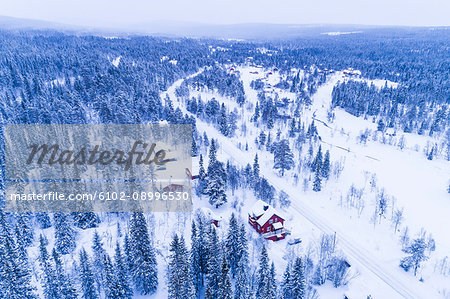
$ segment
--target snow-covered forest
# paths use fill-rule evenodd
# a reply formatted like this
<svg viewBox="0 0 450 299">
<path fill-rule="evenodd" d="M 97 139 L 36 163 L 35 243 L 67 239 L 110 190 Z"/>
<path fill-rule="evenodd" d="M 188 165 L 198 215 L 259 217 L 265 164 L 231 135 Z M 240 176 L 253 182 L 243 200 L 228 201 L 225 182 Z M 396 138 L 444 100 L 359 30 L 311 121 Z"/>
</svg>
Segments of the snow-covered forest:
<svg viewBox="0 0 450 299">
<path fill-rule="evenodd" d="M 448 30 L 384 29 L 357 34 L 335 35 L 324 34 L 291 40 L 259 41 L 173 38 L 134 36 L 111 38 L 95 35 L 73 35 L 49 30 L 31 31 L 0 30 L 0 124 L 131 124 L 161 122 L 193 125 L 192 159 L 193 211 L 189 213 L 162 212 L 146 213 L 103 212 L 69 213 L 10 213 L 0 210 L 0 298 L 179 298 L 236 299 L 259 298 L 450 298 L 450 103 L 450 34 Z M 4 150 L 2 146 L 0 188 L 5 189 Z M 254 215 L 259 222 L 253 226 L 248 219 Z"/>
</svg>

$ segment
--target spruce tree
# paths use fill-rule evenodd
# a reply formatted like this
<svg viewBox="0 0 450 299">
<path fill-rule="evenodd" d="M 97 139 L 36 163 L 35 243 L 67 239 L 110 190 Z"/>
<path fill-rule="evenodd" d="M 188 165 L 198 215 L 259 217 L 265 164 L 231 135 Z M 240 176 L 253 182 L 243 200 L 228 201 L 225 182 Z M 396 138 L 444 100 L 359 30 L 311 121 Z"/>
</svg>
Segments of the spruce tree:
<svg viewBox="0 0 450 299">
<path fill-rule="evenodd" d="M 328 150 L 327 151 L 324 158 L 321 169 L 321 176 L 326 179 L 330 178 L 329 177 L 330 171 L 330 154 Z"/>
<path fill-rule="evenodd" d="M 55 266 L 55 271 L 56 279 L 55 283 L 58 290 L 59 298 L 68 299 L 78 299 L 77 289 L 73 286 L 72 281 L 69 277 L 65 274 L 60 256 L 58 252 L 53 248 L 52 252 L 52 256 Z"/>
<path fill-rule="evenodd" d="M 129 259 L 131 262 L 131 267 L 130 272 L 134 282 L 135 288 L 141 295 L 148 295 L 153 294 L 156 290 L 158 285 L 157 268 L 157 263 L 154 249 L 151 243 L 146 221 L 142 212 L 134 212 L 130 221 L 130 235 L 129 239 L 130 245 L 130 255 Z"/>
<path fill-rule="evenodd" d="M 92 249 L 93 251 L 93 269 L 94 275 L 96 282 L 98 293 L 100 293 L 104 281 L 105 261 L 104 259 L 106 255 L 107 255 L 102 243 L 99 235 L 97 231 L 94 232 Z"/>
<path fill-rule="evenodd" d="M 219 119 L 218 121 L 219 125 L 219 129 L 221 133 L 225 136 L 228 136 L 228 124 L 226 110 L 224 103 L 223 102 L 220 111 Z"/>
<path fill-rule="evenodd" d="M 64 254 L 68 254 L 72 252 L 76 247 L 75 240 L 75 232 L 72 227 L 66 215 L 62 213 L 54 213 L 55 231 L 55 243 L 56 249 L 59 253 Z"/>
<path fill-rule="evenodd" d="M 249 269 L 248 264 L 247 252 L 241 256 L 241 257 L 239 261 L 236 276 L 235 285 L 235 289 L 234 298 L 237 299 L 245 299 L 250 298 L 249 282 L 248 273 Z"/>
<path fill-rule="evenodd" d="M 274 263 L 272 261 L 269 275 L 269 279 L 267 285 L 267 298 L 274 299 L 276 298 L 277 290 L 277 286 L 275 277 L 276 275 Z"/>
<path fill-rule="evenodd" d="M 239 233 L 240 233 L 239 228 L 236 217 L 232 212 L 229 223 L 229 227 L 226 239 L 226 255 L 230 266 L 231 272 L 233 278 L 235 277 L 240 256 L 239 255 L 241 254 L 238 250 L 240 246 Z"/>
<path fill-rule="evenodd" d="M 103 281 L 105 297 L 106 299 L 110 299 L 123 298 L 122 296 L 121 298 L 120 288 L 117 277 L 117 273 L 115 270 L 110 258 L 108 254 L 104 254 L 106 255 L 103 255 L 104 273 L 103 277 L 104 281 Z"/>
<path fill-rule="evenodd" d="M 293 161 L 294 156 L 291 151 L 289 147 L 289 143 L 288 140 L 284 139 L 282 140 L 276 144 L 274 154 L 274 169 L 279 169 L 281 175 L 284 176 L 285 170 L 290 170 L 294 165 L 294 159 Z"/>
<path fill-rule="evenodd" d="M 232 287 L 230 279 L 228 263 L 225 257 L 223 257 L 222 263 L 221 272 L 218 290 L 218 298 L 223 299 L 231 299 L 232 297 Z"/>
<path fill-rule="evenodd" d="M 198 195 L 205 194 L 205 191 L 207 186 L 207 182 L 206 173 L 204 167 L 203 157 L 200 153 L 199 164 L 199 178 L 197 188 L 198 192 Z"/>
<path fill-rule="evenodd" d="M 316 156 L 313 161 L 311 165 L 312 172 L 313 171 L 318 171 L 320 172 L 321 167 L 322 169 L 322 152 L 321 145 L 320 145 L 317 153 Z"/>
<path fill-rule="evenodd" d="M 99 297 L 95 285 L 94 276 L 92 270 L 90 261 L 86 251 L 82 248 L 80 252 L 80 260 L 79 265 L 80 267 L 79 272 L 79 276 L 81 283 L 81 295 L 83 299 L 98 299 Z"/>
<path fill-rule="evenodd" d="M 115 268 L 117 272 L 117 280 L 119 291 L 119 298 L 130 299 L 133 295 L 133 291 L 130 285 L 130 279 L 128 273 L 127 265 L 121 250 L 119 242 L 117 241 L 115 250 L 115 254 L 114 258 L 115 262 Z"/>
<path fill-rule="evenodd" d="M 82 229 L 93 228 L 97 227 L 100 222 L 100 220 L 98 216 L 93 212 L 72 212 L 72 214 L 74 225 Z"/>
<path fill-rule="evenodd" d="M 42 272 L 42 281 L 44 292 L 44 297 L 47 299 L 59 299 L 57 280 L 56 282 L 56 275 L 55 270 L 52 266 L 50 262 L 50 258 L 46 247 L 46 243 L 47 243 L 42 234 L 41 233 L 39 240 L 39 262 Z"/>
<path fill-rule="evenodd" d="M 18 246 L 13 237 L 3 211 L 0 211 L 0 294 L 2 298 L 21 299 L 29 299 L 38 298 L 35 293 L 35 289 L 31 284 L 31 273 L 27 261 L 20 257 Z"/>
<path fill-rule="evenodd" d="M 221 176 L 219 175 L 210 175 L 212 176 L 208 176 L 208 182 L 207 186 L 206 191 L 209 197 L 209 203 L 217 208 L 227 202 L 227 199 L 225 191 L 225 184 Z"/>
<path fill-rule="evenodd" d="M 258 156 L 256 153 L 255 156 L 253 166 L 253 181 L 255 182 L 259 179 L 260 173 L 260 169 L 258 160 Z"/>
<path fill-rule="evenodd" d="M 281 285 L 281 298 L 284 299 L 291 299 L 292 297 L 292 292 L 291 273 L 291 268 L 289 262 L 286 266 L 286 267 L 285 271 L 283 275 L 283 279 Z"/>
<path fill-rule="evenodd" d="M 208 241 L 207 260 L 207 287 L 210 291 L 210 298 L 218 298 L 217 295 L 219 292 L 219 286 L 221 274 L 221 268 L 220 249 L 219 242 L 215 228 L 211 226 L 210 228 Z"/>
<path fill-rule="evenodd" d="M 305 279 L 303 262 L 302 262 L 301 258 L 297 257 L 294 264 L 292 269 L 291 284 L 292 288 L 291 290 L 293 299 L 301 299 L 305 298 L 305 294 L 306 284 Z"/>
<path fill-rule="evenodd" d="M 318 169 L 316 169 L 314 176 L 313 187 L 313 191 L 317 192 L 321 191 L 321 183 L 320 170 Z"/>
<path fill-rule="evenodd" d="M 48 214 L 49 213 L 43 212 L 38 212 L 40 213 L 36 213 L 35 218 L 36 216 L 36 221 L 38 222 L 40 230 L 41 229 L 46 229 L 50 227 L 51 227 L 51 223 L 50 218 Z"/>
<path fill-rule="evenodd" d="M 190 270 L 189 259 L 188 254 L 183 237 L 180 238 L 175 234 L 170 245 L 170 251 L 168 271 L 168 289 L 169 297 L 177 299 L 192 298 L 195 296 L 195 291 Z"/>
<path fill-rule="evenodd" d="M 20 232 L 20 238 L 21 238 L 20 242 L 26 247 L 30 246 L 33 241 L 33 230 L 30 218 L 32 216 L 28 213 L 20 213 L 17 219 L 17 224 L 19 228 Z"/>
<path fill-rule="evenodd" d="M 271 292 L 268 287 L 270 287 L 268 283 L 270 279 L 270 275 L 269 260 L 266 248 L 263 245 L 261 252 L 259 263 L 259 268 L 257 274 L 256 298 L 260 298 L 267 299 L 271 297 L 269 297 Z"/>
<path fill-rule="evenodd" d="M 195 222 L 196 221 L 192 221 L 191 232 L 191 249 L 190 253 L 191 271 L 192 279 L 195 291 L 196 296 L 199 296 L 199 293 L 203 285 L 203 277 L 201 261 L 202 257 L 202 253 L 200 251 L 201 247 L 200 243 L 200 239 Z"/>
</svg>

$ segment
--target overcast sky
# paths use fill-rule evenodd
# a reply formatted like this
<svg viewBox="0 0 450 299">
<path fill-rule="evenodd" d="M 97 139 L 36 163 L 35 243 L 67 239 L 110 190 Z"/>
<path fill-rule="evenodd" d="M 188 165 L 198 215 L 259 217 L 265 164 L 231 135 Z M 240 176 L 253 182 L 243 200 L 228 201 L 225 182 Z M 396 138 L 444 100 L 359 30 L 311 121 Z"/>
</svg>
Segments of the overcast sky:
<svg viewBox="0 0 450 299">
<path fill-rule="evenodd" d="M 155 1 L 147 0 L 5 0 L 0 0 L 0 15 L 43 20 L 69 24 L 94 26 L 99 27 L 123 26 L 156 21 L 181 21 L 222 24 L 249 23 L 310 24 L 350 24 L 383 25 L 446 26 L 450 25 L 450 0 L 306 0 L 174 0 Z"/>
</svg>

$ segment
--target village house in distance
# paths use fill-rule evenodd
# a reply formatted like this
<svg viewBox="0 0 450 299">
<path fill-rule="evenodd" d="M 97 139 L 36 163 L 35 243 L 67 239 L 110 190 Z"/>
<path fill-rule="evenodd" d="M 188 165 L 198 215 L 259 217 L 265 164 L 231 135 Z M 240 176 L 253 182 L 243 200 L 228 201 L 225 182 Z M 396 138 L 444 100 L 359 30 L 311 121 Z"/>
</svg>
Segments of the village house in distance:
<svg viewBox="0 0 450 299">
<path fill-rule="evenodd" d="M 276 210 L 271 206 L 262 200 L 258 200 L 252 207 L 249 214 L 249 223 L 254 227 L 256 231 L 260 234 L 266 239 L 276 241 L 284 239 L 287 232 L 284 226 L 284 220 Z"/>
</svg>

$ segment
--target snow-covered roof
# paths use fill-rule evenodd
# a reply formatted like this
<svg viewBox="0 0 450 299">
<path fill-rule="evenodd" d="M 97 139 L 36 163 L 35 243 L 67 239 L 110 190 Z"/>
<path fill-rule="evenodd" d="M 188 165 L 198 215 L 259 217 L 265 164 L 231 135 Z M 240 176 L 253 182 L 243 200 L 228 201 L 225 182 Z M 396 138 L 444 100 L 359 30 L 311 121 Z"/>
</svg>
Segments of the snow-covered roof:
<svg viewBox="0 0 450 299">
<path fill-rule="evenodd" d="M 262 226 L 275 214 L 281 218 L 280 214 L 271 206 L 267 203 L 261 200 L 258 200 L 252 207 L 250 212 L 253 217 L 257 218 L 259 217 L 256 222 L 261 226 Z"/>
<path fill-rule="evenodd" d="M 265 202 L 261 200 L 257 200 L 253 205 L 250 211 L 250 213 L 253 215 L 251 216 L 258 217 L 265 213 L 266 208 L 265 207 L 271 206 Z"/>
<path fill-rule="evenodd" d="M 206 207 L 202 207 L 201 206 L 200 211 L 208 220 L 212 220 L 219 221 L 223 218 L 217 215 L 210 209 Z"/>
</svg>

